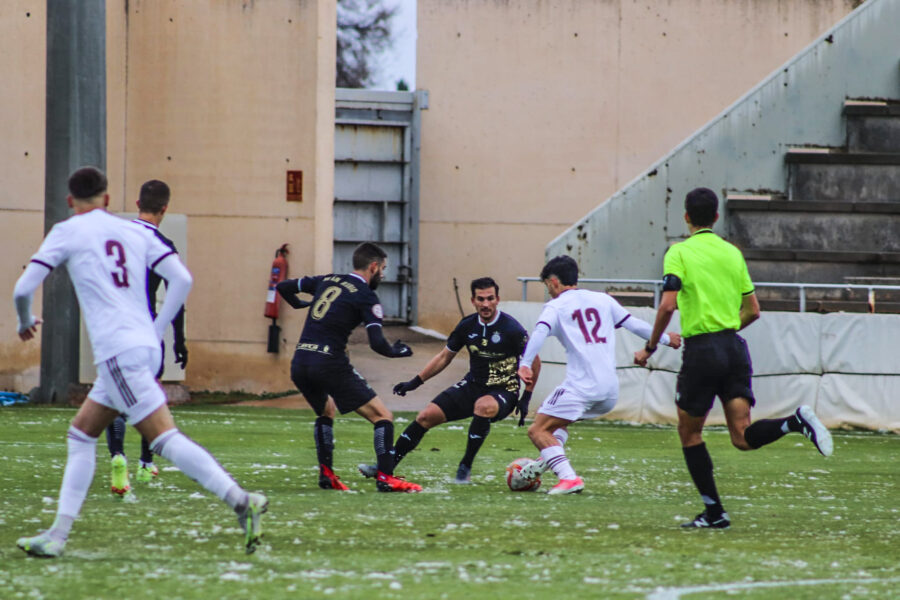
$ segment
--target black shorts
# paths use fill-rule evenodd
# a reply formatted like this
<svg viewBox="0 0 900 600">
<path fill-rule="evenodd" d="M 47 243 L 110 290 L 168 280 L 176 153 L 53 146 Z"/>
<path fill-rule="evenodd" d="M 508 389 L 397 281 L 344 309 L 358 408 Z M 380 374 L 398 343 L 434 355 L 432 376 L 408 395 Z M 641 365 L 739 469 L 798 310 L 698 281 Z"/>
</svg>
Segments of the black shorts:
<svg viewBox="0 0 900 600">
<path fill-rule="evenodd" d="M 328 396 L 333 398 L 339 412 L 343 414 L 356 410 L 377 396 L 376 392 L 358 372 L 348 362 L 340 361 L 332 363 L 328 362 L 310 362 L 298 359 L 299 352 L 294 355 L 291 366 L 291 379 L 317 414 L 321 414 L 324 409 Z"/>
<path fill-rule="evenodd" d="M 750 401 L 752 407 L 755 403 L 751 385 L 752 365 L 745 340 L 732 330 L 727 330 L 685 338 L 681 369 L 677 377 L 676 396 L 676 405 L 693 417 L 705 416 L 711 409 L 716 396 L 724 403 L 734 398 L 741 397 Z"/>
<path fill-rule="evenodd" d="M 432 402 L 442 410 L 448 421 L 455 421 L 474 416 L 474 407 L 477 400 L 483 396 L 490 395 L 496 400 L 499 408 L 497 415 L 491 419 L 491 422 L 497 422 L 507 417 L 515 408 L 517 404 L 517 393 L 499 388 L 489 388 L 464 379 L 443 391 Z"/>
</svg>

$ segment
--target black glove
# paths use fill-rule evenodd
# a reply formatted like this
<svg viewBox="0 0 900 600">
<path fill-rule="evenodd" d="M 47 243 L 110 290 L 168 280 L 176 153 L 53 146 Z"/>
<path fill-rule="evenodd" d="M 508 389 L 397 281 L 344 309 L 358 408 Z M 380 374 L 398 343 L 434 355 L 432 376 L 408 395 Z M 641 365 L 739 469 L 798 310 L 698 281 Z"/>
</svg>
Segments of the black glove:
<svg viewBox="0 0 900 600">
<path fill-rule="evenodd" d="M 183 340 L 175 342 L 174 349 L 175 363 L 179 365 L 183 370 L 185 369 L 188 361 L 188 352 L 185 344 Z"/>
<path fill-rule="evenodd" d="M 523 426 L 527 415 L 529 411 L 529 405 L 532 395 L 532 391 L 524 390 L 519 400 L 513 414 L 518 414 L 520 417 L 518 424 L 519 427 Z"/>
<path fill-rule="evenodd" d="M 407 392 L 413 391 L 422 385 L 423 381 L 419 375 L 416 375 L 412 380 L 396 384 L 393 389 L 393 394 L 401 396 L 405 396 Z"/>
<path fill-rule="evenodd" d="M 393 353 L 393 357 L 405 357 L 412 356 L 413 352 L 411 348 L 400 340 L 397 340 L 391 348 Z"/>
</svg>

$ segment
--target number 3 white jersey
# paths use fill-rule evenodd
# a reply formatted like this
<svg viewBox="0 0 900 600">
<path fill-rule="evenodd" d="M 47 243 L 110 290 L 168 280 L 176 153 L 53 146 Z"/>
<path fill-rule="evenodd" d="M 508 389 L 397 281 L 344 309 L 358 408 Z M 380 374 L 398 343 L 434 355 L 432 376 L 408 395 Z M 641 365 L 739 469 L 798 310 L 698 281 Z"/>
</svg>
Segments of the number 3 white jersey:
<svg viewBox="0 0 900 600">
<path fill-rule="evenodd" d="M 65 264 L 75 289 L 91 342 L 95 363 L 99 363 L 130 349 L 138 347 L 157 347 L 159 342 L 148 307 L 146 292 L 146 271 L 174 252 L 162 243 L 149 229 L 98 209 L 68 218 L 53 227 L 31 260 L 50 269 Z"/>
<path fill-rule="evenodd" d="M 572 289 L 564 292 L 546 304 L 538 320 L 536 329 L 544 325 L 549 328 L 549 334 L 557 337 L 567 352 L 566 380 L 563 386 L 576 392 L 586 398 L 618 398 L 618 381 L 615 362 L 615 330 L 631 316 L 616 300 L 604 293 L 580 289 Z"/>
</svg>

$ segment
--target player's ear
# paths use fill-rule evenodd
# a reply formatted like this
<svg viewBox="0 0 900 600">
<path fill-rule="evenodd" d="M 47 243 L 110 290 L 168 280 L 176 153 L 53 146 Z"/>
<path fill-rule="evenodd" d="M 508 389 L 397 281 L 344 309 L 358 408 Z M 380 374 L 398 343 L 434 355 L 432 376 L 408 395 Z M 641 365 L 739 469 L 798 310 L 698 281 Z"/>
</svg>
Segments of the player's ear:
<svg viewBox="0 0 900 600">
<path fill-rule="evenodd" d="M 72 196 L 71 195 L 67 195 L 66 200 L 67 200 L 67 204 L 69 208 L 73 208 L 74 206 L 74 201 Z"/>
<path fill-rule="evenodd" d="M 105 193 L 103 198 L 104 204 L 103 203 L 104 208 L 107 208 L 109 205 L 110 197 L 108 193 Z"/>
</svg>

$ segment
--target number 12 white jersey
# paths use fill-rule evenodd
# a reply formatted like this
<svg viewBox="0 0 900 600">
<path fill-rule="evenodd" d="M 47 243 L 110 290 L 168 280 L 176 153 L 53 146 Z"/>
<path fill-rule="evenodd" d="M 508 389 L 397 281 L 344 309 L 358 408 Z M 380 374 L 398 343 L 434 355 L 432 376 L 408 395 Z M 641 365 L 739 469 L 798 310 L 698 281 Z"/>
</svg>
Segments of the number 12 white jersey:
<svg viewBox="0 0 900 600">
<path fill-rule="evenodd" d="M 618 383 L 615 360 L 615 331 L 632 315 L 614 299 L 605 293 L 571 288 L 546 304 L 537 322 L 536 329 L 544 325 L 549 329 L 549 334 L 557 337 L 567 352 L 566 380 L 562 385 L 567 389 L 571 389 L 586 398 L 616 398 L 618 394 Z"/>
<path fill-rule="evenodd" d="M 53 227 L 31 260 L 50 269 L 65 264 L 75 289 L 91 342 L 95 363 L 99 363 L 130 349 L 138 347 L 157 347 L 160 341 L 157 337 L 147 303 L 146 288 L 146 271 L 174 252 L 166 246 L 147 228 L 110 214 L 100 208 L 70 217 Z"/>
</svg>

